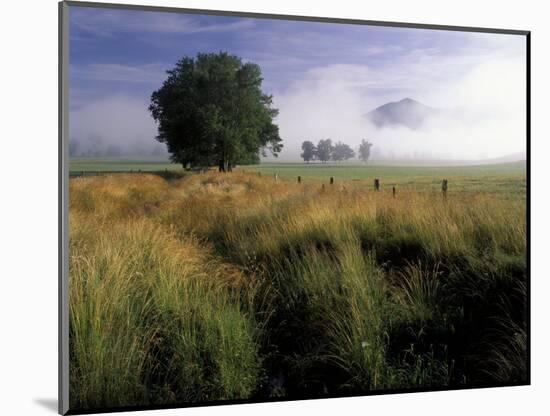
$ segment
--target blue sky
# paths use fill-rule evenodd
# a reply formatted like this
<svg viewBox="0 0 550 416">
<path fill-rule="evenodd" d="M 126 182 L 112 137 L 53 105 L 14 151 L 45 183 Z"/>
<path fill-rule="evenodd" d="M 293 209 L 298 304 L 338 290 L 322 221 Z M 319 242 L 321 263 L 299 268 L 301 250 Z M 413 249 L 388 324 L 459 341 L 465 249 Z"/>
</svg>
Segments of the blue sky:
<svg viewBox="0 0 550 416">
<path fill-rule="evenodd" d="M 375 131 L 363 124 L 362 115 L 377 106 L 393 100 L 410 97 L 437 108 L 451 108 L 471 125 L 471 113 L 484 114 L 494 127 L 499 118 L 520 112 L 525 103 L 519 103 L 524 82 L 525 41 L 518 36 L 311 22 L 81 7 L 70 6 L 70 116 L 71 138 L 83 142 L 111 144 L 147 152 L 154 144 L 155 125 L 146 110 L 150 94 L 161 85 L 167 71 L 183 56 L 193 56 L 200 52 L 227 51 L 261 66 L 264 78 L 264 91 L 274 95 L 275 104 L 281 111 L 278 121 L 288 157 L 292 158 L 303 139 L 319 140 L 325 134 L 357 144 L 365 134 L 379 138 L 380 154 L 402 156 L 431 153 L 435 157 L 492 157 L 521 150 L 526 137 L 508 138 L 505 147 L 490 139 L 485 146 L 478 141 L 449 153 L 444 145 L 438 151 L 433 136 L 437 126 L 420 138 L 413 134 L 413 145 L 404 137 L 412 133 L 405 131 Z M 501 135 L 497 131 L 487 133 L 488 125 L 484 121 L 474 137 Z M 519 135 L 520 115 L 518 117 L 515 137 Z M 513 103 L 503 106 L 501 101 Z M 501 114 L 494 114 L 497 106 Z"/>
</svg>

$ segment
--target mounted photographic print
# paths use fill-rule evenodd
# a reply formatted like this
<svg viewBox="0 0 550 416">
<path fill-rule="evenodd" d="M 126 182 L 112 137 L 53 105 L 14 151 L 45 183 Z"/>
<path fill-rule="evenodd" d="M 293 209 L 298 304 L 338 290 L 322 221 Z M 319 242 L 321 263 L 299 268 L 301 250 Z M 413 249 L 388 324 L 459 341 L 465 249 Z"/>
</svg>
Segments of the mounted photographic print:
<svg viewBox="0 0 550 416">
<path fill-rule="evenodd" d="M 74 2 L 60 2 L 60 412 L 66 414 L 309 399 L 529 384 L 529 32 L 520 31 Z"/>
</svg>

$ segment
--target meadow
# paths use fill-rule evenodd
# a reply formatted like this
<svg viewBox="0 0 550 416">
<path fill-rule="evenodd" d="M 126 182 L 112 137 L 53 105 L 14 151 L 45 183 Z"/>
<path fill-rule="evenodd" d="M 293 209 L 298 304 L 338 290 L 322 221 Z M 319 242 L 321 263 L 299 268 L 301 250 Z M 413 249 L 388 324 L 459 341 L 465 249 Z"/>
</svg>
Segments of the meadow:
<svg viewBox="0 0 550 416">
<path fill-rule="evenodd" d="M 309 167 L 261 165 L 229 173 L 186 173 L 167 179 L 152 173 L 121 173 L 71 178 L 69 191 L 70 255 L 70 396 L 72 409 L 80 409 L 244 399 L 330 397 L 400 389 L 448 388 L 516 384 L 527 382 L 527 295 L 525 165 L 520 164 L 480 168 L 406 168 L 373 166 L 359 173 L 330 166 Z M 442 177 L 450 179 L 446 198 L 440 191 Z M 372 190 L 373 177 L 381 178 L 381 191 Z M 328 184 L 328 175 L 335 178 L 334 186 Z M 395 198 L 390 186 L 398 188 Z"/>
<path fill-rule="evenodd" d="M 442 178 L 449 178 L 454 191 L 459 192 L 480 192 L 497 193 L 503 196 L 526 196 L 526 165 L 524 161 L 486 165 L 440 166 L 391 165 L 378 160 L 367 164 L 357 162 L 323 163 L 275 162 L 239 167 L 238 171 L 270 176 L 289 181 L 296 181 L 298 176 L 309 182 L 318 183 L 328 182 L 330 177 L 345 181 L 362 181 L 363 186 L 375 178 L 380 178 L 383 187 L 423 191 L 440 191 Z M 147 172 L 162 175 L 169 178 L 185 176 L 189 173 L 178 164 L 170 163 L 161 158 L 99 158 L 79 157 L 71 158 L 69 170 L 71 177 L 90 176 L 113 173 L 130 173 Z"/>
<path fill-rule="evenodd" d="M 147 172 L 163 171 L 167 170 L 177 172 L 182 172 L 184 168 L 179 164 L 175 164 L 168 162 L 165 158 L 153 157 L 143 157 L 139 158 L 129 157 L 71 157 L 69 164 L 69 171 L 72 176 L 86 174 L 96 174 L 100 172 L 107 172 L 111 173 L 116 172 L 136 172 L 140 171 Z"/>
</svg>

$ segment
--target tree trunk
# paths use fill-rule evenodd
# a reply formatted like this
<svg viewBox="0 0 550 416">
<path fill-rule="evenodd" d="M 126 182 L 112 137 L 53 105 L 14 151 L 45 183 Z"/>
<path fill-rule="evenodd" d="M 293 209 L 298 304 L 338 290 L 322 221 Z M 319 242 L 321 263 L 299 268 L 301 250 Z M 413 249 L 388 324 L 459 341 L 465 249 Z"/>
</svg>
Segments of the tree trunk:
<svg viewBox="0 0 550 416">
<path fill-rule="evenodd" d="M 227 169 L 228 172 L 232 172 L 232 164 L 229 160 L 227 166 L 228 166 Z"/>
<path fill-rule="evenodd" d="M 224 162 L 225 161 L 221 160 L 219 162 L 219 172 L 225 172 L 225 169 Z"/>
</svg>

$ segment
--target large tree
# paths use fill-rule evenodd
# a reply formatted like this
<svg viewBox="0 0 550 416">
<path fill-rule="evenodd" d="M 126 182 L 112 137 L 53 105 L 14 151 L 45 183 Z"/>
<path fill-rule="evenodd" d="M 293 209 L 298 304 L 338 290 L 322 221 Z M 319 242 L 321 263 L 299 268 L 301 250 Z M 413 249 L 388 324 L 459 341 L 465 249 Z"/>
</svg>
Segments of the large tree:
<svg viewBox="0 0 550 416">
<path fill-rule="evenodd" d="M 220 171 L 230 171 L 232 166 L 239 164 L 258 163 L 261 155 L 266 155 L 267 150 L 276 156 L 283 149 L 278 127 L 273 121 L 279 111 L 272 107 L 272 97 L 263 93 L 261 88 L 262 80 L 260 67 L 252 63 L 243 63 L 240 58 L 224 52 L 219 53 L 199 53 L 195 58 L 183 57 L 172 70 L 167 71 L 168 76 L 161 88 L 152 93 L 149 109 L 158 126 L 158 141 L 166 144 L 172 161 L 186 166 L 209 166 L 218 165 Z"/>
<path fill-rule="evenodd" d="M 370 148 L 371 148 L 373 144 L 363 139 L 359 147 L 359 158 L 365 162 L 366 163 L 370 156 Z"/>
<path fill-rule="evenodd" d="M 302 151 L 303 151 L 300 156 L 302 157 L 304 161 L 308 163 L 313 160 L 315 159 L 316 152 L 317 150 L 314 144 L 310 141 L 304 141 L 302 144 Z"/>
<path fill-rule="evenodd" d="M 338 161 L 347 160 L 354 157 L 356 153 L 352 150 L 350 146 L 346 144 L 341 142 L 337 142 L 334 146 L 332 153 L 332 158 L 334 161 Z"/>
<path fill-rule="evenodd" d="M 317 145 L 317 147 L 316 158 L 324 163 L 325 163 L 330 160 L 332 155 L 333 149 L 332 140 L 330 139 L 324 139 L 326 140 L 320 139 Z"/>
</svg>

